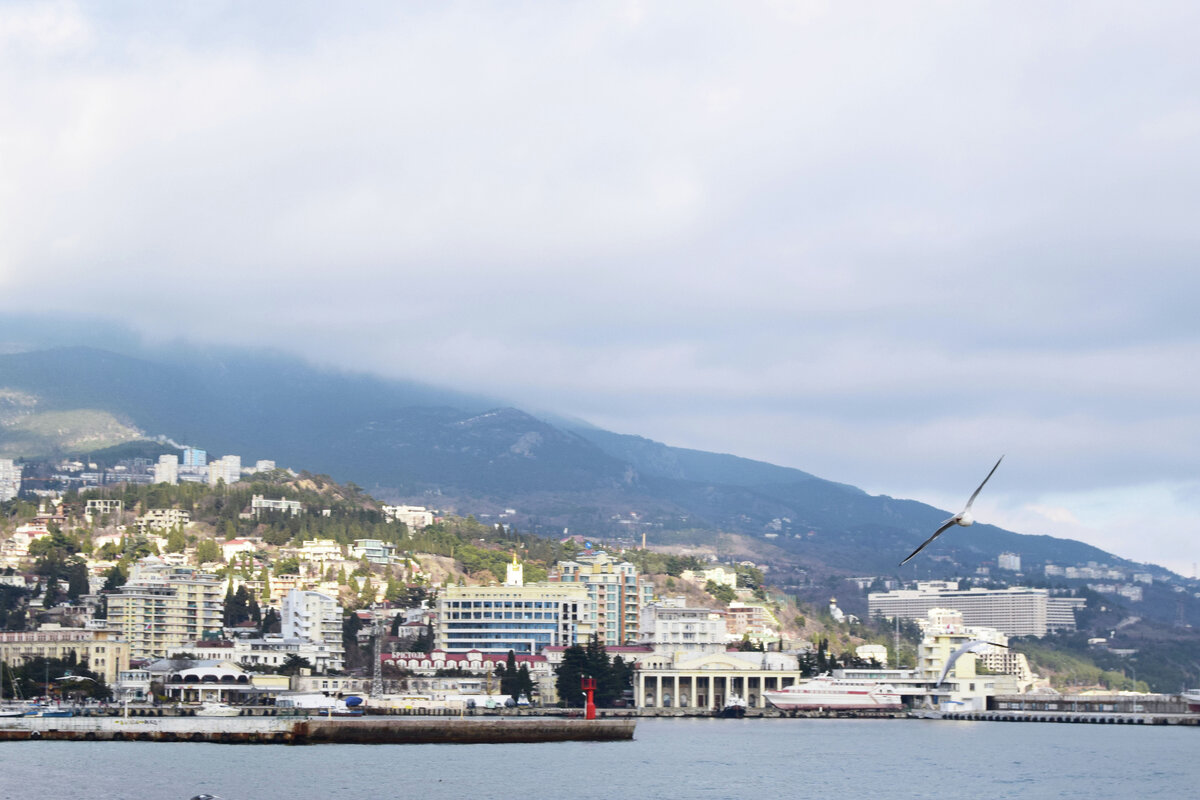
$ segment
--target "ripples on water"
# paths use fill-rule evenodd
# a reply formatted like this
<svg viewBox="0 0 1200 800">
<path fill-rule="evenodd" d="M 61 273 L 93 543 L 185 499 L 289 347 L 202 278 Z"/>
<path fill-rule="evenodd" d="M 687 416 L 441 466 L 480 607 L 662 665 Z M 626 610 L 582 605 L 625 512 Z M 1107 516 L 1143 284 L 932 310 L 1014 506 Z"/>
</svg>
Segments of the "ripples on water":
<svg viewBox="0 0 1200 800">
<path fill-rule="evenodd" d="M 146 800 L 184 800 L 205 791 L 229 800 L 485 800 L 489 798 L 704 800 L 711 798 L 1073 798 L 1194 797 L 1200 777 L 1200 732 L 1198 728 L 893 720 L 640 720 L 633 742 L 493 745 L 398 745 L 249 746 L 183 743 L 16 742 L 0 744 L 0 800 L 40 800 L 53 797 Z"/>
</svg>

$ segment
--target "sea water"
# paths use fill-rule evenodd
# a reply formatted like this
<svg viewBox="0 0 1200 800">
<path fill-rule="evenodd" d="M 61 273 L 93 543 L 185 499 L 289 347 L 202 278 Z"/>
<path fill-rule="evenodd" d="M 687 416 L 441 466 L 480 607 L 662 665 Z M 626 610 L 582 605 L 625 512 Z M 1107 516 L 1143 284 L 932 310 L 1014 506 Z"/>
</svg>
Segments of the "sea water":
<svg viewBox="0 0 1200 800">
<path fill-rule="evenodd" d="M 238 745 L 132 742 L 0 742 L 0 800 L 59 798 L 185 800 L 203 792 L 231 800 L 373 800 L 420 798 L 424 800 L 480 800 L 495 798 L 698 800 L 725 798 L 1069 798 L 1194 797 L 1200 784 L 1200 727 L 898 720 L 718 719 L 641 719 L 633 742 L 487 745 Z"/>
</svg>

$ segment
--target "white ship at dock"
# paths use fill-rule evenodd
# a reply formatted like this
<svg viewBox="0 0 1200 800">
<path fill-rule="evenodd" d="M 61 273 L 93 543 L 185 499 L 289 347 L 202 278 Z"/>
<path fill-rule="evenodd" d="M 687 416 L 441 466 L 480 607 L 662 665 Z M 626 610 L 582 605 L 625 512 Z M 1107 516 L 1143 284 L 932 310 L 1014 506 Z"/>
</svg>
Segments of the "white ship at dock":
<svg viewBox="0 0 1200 800">
<path fill-rule="evenodd" d="M 892 685 L 877 680 L 860 678 L 838 678 L 826 675 L 797 683 L 780 690 L 763 692 L 763 697 L 774 706 L 782 710 L 900 710 L 902 706 L 901 696 Z"/>
</svg>

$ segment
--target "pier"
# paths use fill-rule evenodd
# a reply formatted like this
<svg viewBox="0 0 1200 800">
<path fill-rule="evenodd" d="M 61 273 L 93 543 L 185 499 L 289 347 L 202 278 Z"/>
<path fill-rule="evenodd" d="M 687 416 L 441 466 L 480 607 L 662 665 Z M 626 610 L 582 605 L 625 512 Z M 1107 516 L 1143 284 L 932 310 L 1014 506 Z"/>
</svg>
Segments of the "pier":
<svg viewBox="0 0 1200 800">
<path fill-rule="evenodd" d="M 917 712 L 915 716 L 934 719 L 1006 722 L 1030 722 L 1129 725 L 1173 725 L 1200 726 L 1200 715 L 1191 714 L 1136 713 L 1073 711 L 1054 711 L 989 710 L 985 711 L 942 712 Z"/>
<path fill-rule="evenodd" d="M 246 717 L 212 718 L 167 716 L 159 717 L 27 717 L 0 720 L 0 742 L 29 740 L 195 742 L 234 744 L 424 744 L 525 743 L 575 741 L 613 741 L 632 740 L 635 727 L 633 719 L 607 719 L 591 720 L 540 718 L 489 718 L 403 717 L 385 716 L 346 718 L 312 717 Z"/>
</svg>

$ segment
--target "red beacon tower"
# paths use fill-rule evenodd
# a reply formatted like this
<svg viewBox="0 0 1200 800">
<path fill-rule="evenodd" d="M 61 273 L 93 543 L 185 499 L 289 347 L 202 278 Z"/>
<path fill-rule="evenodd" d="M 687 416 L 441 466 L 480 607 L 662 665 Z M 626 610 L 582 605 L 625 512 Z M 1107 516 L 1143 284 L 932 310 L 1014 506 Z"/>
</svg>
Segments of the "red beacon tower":
<svg viewBox="0 0 1200 800">
<path fill-rule="evenodd" d="M 596 679 L 589 677 L 583 677 L 581 681 L 582 689 L 587 694 L 585 717 L 588 721 L 596 719 L 596 708 L 594 702 L 594 695 L 596 687 Z"/>
</svg>

